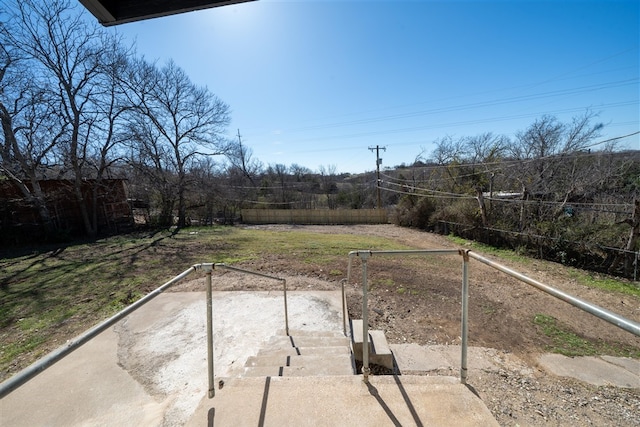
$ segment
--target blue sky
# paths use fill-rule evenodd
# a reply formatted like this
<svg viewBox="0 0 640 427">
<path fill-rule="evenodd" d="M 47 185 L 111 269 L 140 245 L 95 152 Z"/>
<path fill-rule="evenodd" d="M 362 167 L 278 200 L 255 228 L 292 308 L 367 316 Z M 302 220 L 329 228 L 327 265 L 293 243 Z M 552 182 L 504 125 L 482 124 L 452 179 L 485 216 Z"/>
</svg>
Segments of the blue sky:
<svg viewBox="0 0 640 427">
<path fill-rule="evenodd" d="M 232 108 L 229 137 L 240 131 L 243 141 L 264 164 L 298 164 L 314 170 L 334 165 L 337 171 L 357 173 L 375 169 L 375 155 L 368 147 L 382 146 L 383 168 L 413 161 L 423 151 L 428 158 L 436 139 L 449 135 L 454 137 L 471 136 L 486 132 L 512 136 L 546 113 L 567 121 L 591 108 L 605 125 L 602 140 L 638 132 L 640 126 L 639 87 L 640 65 L 640 1 L 279 1 L 261 0 L 122 25 L 108 30 L 120 33 L 129 44 L 135 41 L 138 53 L 161 64 L 172 58 L 198 84 L 206 86 Z M 638 135 L 621 140 L 625 148 L 640 149 L 640 139 Z"/>
</svg>

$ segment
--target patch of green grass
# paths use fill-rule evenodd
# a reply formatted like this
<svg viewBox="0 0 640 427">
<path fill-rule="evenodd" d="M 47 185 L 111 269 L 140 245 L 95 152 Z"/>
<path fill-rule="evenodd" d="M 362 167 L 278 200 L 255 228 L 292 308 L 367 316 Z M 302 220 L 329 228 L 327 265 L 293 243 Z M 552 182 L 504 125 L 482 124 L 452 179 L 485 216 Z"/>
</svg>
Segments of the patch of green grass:
<svg viewBox="0 0 640 427">
<path fill-rule="evenodd" d="M 388 286 L 393 286 L 395 282 L 390 278 L 381 278 L 383 279 L 379 279 L 378 282 L 379 283 L 383 286 L 390 287 Z"/>
<path fill-rule="evenodd" d="M 483 306 L 482 308 L 482 312 L 486 315 L 492 315 L 496 313 L 496 309 L 494 307 L 488 306 Z"/>
<path fill-rule="evenodd" d="M 569 275 L 580 283 L 586 286 L 638 297 L 640 297 L 640 288 L 632 283 L 623 280 L 600 276 L 595 274 L 586 272 L 571 268 L 569 271 Z"/>
<path fill-rule="evenodd" d="M 18 356 L 27 353 L 36 351 L 40 346 L 46 342 L 46 334 L 42 333 L 33 333 L 21 340 L 0 345 L 0 365 L 5 366 L 7 365 Z M 37 357 L 41 354 L 38 352 L 33 356 Z"/>
<path fill-rule="evenodd" d="M 617 356 L 640 358 L 640 349 L 627 346 L 612 344 L 601 341 L 594 342 L 581 337 L 570 331 L 562 325 L 560 325 L 554 317 L 542 314 L 536 314 L 532 322 L 539 327 L 544 334 L 552 340 L 552 344 L 548 346 L 546 350 L 568 356 L 587 356 L 601 354 L 607 354 Z"/>
<path fill-rule="evenodd" d="M 332 263 L 337 259 L 346 259 L 350 251 L 357 250 L 380 250 L 407 249 L 408 247 L 397 244 L 390 240 L 378 237 L 346 234 L 324 234 L 304 232 L 252 230 L 244 229 L 239 229 L 235 232 L 247 238 L 253 237 L 251 244 L 256 254 L 266 253 L 295 256 L 306 263 L 324 265 Z"/>
<path fill-rule="evenodd" d="M 640 297 L 640 287 L 629 281 L 622 279 L 607 277 L 569 267 L 567 267 L 570 277 L 576 280 L 581 284 L 585 286 L 616 292 L 637 297 Z M 504 259 L 526 265 L 531 263 L 532 258 L 526 256 L 520 255 L 515 251 L 511 250 L 495 248 L 485 244 L 466 240 L 456 236 L 450 235 L 446 239 L 457 245 L 497 256 Z M 546 262 L 539 260 L 537 262 Z"/>
<path fill-rule="evenodd" d="M 447 238 L 451 243 L 473 250 L 485 253 L 486 254 L 491 254 L 507 260 L 514 261 L 524 264 L 527 264 L 531 262 L 531 258 L 519 254 L 513 250 L 496 248 L 492 246 L 478 242 L 468 240 L 452 235 L 448 235 Z"/>
<path fill-rule="evenodd" d="M 346 264 L 348 253 L 354 250 L 373 250 L 406 249 L 390 240 L 376 237 L 346 234 L 323 234 L 293 231 L 274 231 L 225 227 L 195 227 L 182 230 L 132 234 L 101 239 L 92 243 L 80 243 L 57 247 L 36 248 L 24 255 L 0 254 L 0 353 L 0 379 L 17 366 L 11 362 L 17 355 L 26 355 L 20 363 L 32 362 L 45 344 L 59 333 L 60 325 L 65 322 L 65 333 L 74 335 L 112 315 L 195 264 L 207 262 L 233 264 L 270 257 L 294 257 L 316 267 L 326 268 L 331 276 L 342 276 L 342 271 L 336 267 L 337 261 Z"/>
</svg>

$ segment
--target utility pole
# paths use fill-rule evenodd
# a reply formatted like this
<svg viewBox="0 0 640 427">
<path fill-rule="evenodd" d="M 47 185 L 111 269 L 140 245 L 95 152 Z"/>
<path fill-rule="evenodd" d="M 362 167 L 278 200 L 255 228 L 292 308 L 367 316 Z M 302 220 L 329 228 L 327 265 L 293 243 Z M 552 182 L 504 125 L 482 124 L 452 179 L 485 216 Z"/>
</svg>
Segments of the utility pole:
<svg viewBox="0 0 640 427">
<path fill-rule="evenodd" d="M 245 156 L 244 151 L 242 145 L 240 130 L 238 128 L 237 138 L 238 136 L 239 145 L 239 149 L 241 158 L 242 170 L 243 173 L 246 173 L 246 171 Z"/>
<path fill-rule="evenodd" d="M 375 149 L 376 155 L 376 159 L 377 179 L 376 183 L 377 193 L 377 205 L 378 209 L 381 209 L 381 199 L 380 176 L 380 167 L 382 160 L 380 157 L 379 152 L 381 149 L 386 151 L 386 147 L 381 147 L 377 145 L 374 147 L 369 147 L 368 149 L 373 152 Z"/>
</svg>

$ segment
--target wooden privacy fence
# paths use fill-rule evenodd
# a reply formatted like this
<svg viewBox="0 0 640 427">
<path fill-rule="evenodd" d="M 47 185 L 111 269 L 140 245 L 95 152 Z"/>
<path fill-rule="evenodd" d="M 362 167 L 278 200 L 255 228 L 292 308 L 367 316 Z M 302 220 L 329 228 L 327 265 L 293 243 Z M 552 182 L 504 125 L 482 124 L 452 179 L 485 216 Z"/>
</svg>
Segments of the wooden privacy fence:
<svg viewBox="0 0 640 427">
<path fill-rule="evenodd" d="M 327 209 L 314 210 L 298 209 L 285 210 L 273 209 L 241 209 L 242 222 L 248 224 L 382 224 L 388 222 L 387 214 L 386 210 L 378 209 L 329 210 Z"/>
</svg>

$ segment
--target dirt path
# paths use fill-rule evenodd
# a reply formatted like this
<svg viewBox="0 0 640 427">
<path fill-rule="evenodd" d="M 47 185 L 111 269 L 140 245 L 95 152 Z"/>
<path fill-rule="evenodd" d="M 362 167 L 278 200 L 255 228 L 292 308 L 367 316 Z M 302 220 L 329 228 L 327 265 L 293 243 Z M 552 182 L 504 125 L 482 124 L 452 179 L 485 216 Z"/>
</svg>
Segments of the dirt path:
<svg viewBox="0 0 640 427">
<path fill-rule="evenodd" d="M 384 329 L 392 342 L 415 342 L 421 344 L 458 344 L 460 332 L 461 257 L 457 255 L 445 256 L 418 256 L 410 258 L 375 256 L 368 262 L 370 297 L 370 307 L 375 309 L 370 320 L 373 327 Z M 469 264 L 470 290 L 470 341 L 474 345 L 511 351 L 533 363 L 551 341 L 538 330 L 532 320 L 539 314 L 555 318 L 559 324 L 567 327 L 585 338 L 623 346 L 640 347 L 640 340 L 631 334 L 492 268 L 472 259 Z M 640 321 L 640 299 L 585 287 L 572 278 L 569 270 L 555 263 L 533 260 L 527 265 L 480 254 L 572 295 L 598 305 L 632 320 Z M 307 232 L 338 234 L 344 233 L 374 235 L 393 239 L 411 248 L 424 249 L 459 249 L 442 236 L 388 225 L 358 226 L 292 226 L 272 225 L 261 227 L 273 230 L 303 230 Z M 295 259 L 270 259 L 251 263 L 254 268 L 275 270 L 280 273 L 301 274 L 307 277 L 336 281 L 342 277 L 331 277 L 327 272 L 303 266 Z M 360 261 L 353 262 L 352 281 L 348 286 L 350 313 L 357 318 L 361 305 L 361 278 Z M 346 256 L 344 263 L 335 267 L 346 272 Z"/>
<path fill-rule="evenodd" d="M 537 359 L 553 343 L 534 322 L 535 315 L 556 319 L 556 323 L 584 338 L 618 348 L 640 349 L 640 340 L 635 336 L 472 259 L 469 265 L 470 285 L 469 337 L 470 345 L 495 349 L 515 357 L 533 368 L 525 374 L 517 365 L 499 372 L 482 372 L 469 381 L 502 425 L 585 425 L 640 426 L 640 390 L 590 386 L 575 380 L 553 376 L 538 367 Z M 374 257 L 368 262 L 370 322 L 372 328 L 384 330 L 391 343 L 460 344 L 461 256 L 420 256 L 405 258 Z M 536 260 L 523 264 L 493 258 L 499 262 L 537 280 L 636 321 L 640 321 L 640 299 L 585 287 L 572 278 L 569 270 L 557 264 Z M 271 225 L 258 228 L 284 231 L 299 230 L 316 233 L 373 235 L 392 239 L 408 247 L 420 249 L 458 248 L 441 236 L 389 225 L 355 226 L 293 226 Z M 335 287 L 339 279 L 314 266 L 303 265 L 296 259 L 271 258 L 251 263 L 248 267 L 286 275 L 293 288 L 323 289 Z M 346 286 L 350 316 L 361 318 L 360 262 L 354 262 L 351 282 Z M 346 256 L 343 264 L 335 266 L 337 270 L 346 272 Z M 253 287 L 262 287 L 254 282 Z"/>
</svg>

